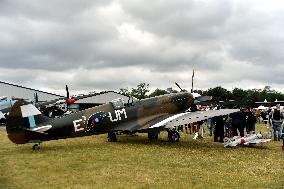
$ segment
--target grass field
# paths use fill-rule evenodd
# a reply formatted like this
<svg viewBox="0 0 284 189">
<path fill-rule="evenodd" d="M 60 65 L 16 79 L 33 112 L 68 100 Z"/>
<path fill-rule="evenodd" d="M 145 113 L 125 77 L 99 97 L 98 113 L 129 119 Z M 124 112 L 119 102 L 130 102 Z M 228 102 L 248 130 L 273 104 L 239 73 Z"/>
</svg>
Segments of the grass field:
<svg viewBox="0 0 284 189">
<path fill-rule="evenodd" d="M 222 144 L 212 142 L 212 138 L 206 135 L 205 139 L 197 140 L 192 140 L 192 136 L 182 134 L 181 142 L 175 143 L 167 142 L 167 133 L 162 133 L 158 141 L 149 141 L 144 133 L 137 136 L 118 136 L 119 143 L 106 143 L 106 135 L 102 135 L 46 142 L 42 143 L 40 151 L 34 152 L 31 144 L 15 145 L 8 140 L 5 130 L 1 129 L 0 134 L 0 189 L 13 188 L 25 189 L 38 188 L 141 188 L 284 188 L 284 154 L 281 149 L 281 142 L 272 142 L 252 147 L 223 148 Z M 257 127 L 265 130 L 262 124 Z"/>
</svg>

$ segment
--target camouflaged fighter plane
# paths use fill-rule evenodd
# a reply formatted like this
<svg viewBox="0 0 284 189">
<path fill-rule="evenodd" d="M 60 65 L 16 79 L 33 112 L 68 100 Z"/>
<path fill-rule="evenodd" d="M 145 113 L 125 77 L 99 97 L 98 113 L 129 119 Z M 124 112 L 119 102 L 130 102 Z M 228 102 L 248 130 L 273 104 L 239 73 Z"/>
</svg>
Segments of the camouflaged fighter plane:
<svg viewBox="0 0 284 189">
<path fill-rule="evenodd" d="M 148 139 L 157 139 L 160 131 L 165 130 L 168 132 L 168 137 L 169 141 L 178 141 L 180 137 L 178 131 L 181 125 L 191 123 L 220 115 L 224 115 L 240 110 L 228 109 L 204 112 L 184 112 L 194 105 L 195 100 L 192 94 L 187 92 L 180 92 L 146 99 L 134 102 L 130 97 L 129 103 L 124 103 L 122 99 L 115 99 L 109 103 L 58 118 L 49 118 L 45 116 L 34 106 L 22 100 L 15 103 L 10 112 L 7 122 L 6 129 L 10 140 L 16 144 L 35 143 L 32 149 L 38 150 L 42 141 L 61 139 L 106 133 L 108 133 L 108 141 L 113 142 L 117 141 L 116 135 L 118 132 L 127 133 L 148 133 Z"/>
</svg>

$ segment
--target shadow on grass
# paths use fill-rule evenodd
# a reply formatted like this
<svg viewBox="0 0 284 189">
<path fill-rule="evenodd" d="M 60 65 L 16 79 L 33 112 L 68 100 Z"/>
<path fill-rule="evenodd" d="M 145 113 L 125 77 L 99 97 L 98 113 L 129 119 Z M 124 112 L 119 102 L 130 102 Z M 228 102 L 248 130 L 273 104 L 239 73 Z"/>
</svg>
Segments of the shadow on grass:
<svg viewBox="0 0 284 189">
<path fill-rule="evenodd" d="M 187 149 L 193 149 L 211 151 L 233 151 L 238 150 L 242 148 L 245 149 L 266 150 L 270 150 L 274 151 L 276 150 L 272 148 L 264 145 L 239 146 L 232 148 L 224 148 L 222 143 L 214 142 L 207 138 L 203 139 L 195 140 L 186 138 L 185 140 L 182 139 L 178 142 L 169 142 L 166 138 L 162 137 L 157 140 L 149 140 L 146 136 L 140 135 L 136 136 L 120 135 L 116 138 L 118 138 L 118 142 L 107 142 L 103 140 L 101 136 L 100 136 L 99 140 L 94 138 L 88 138 L 87 140 L 69 139 L 62 139 L 57 141 L 47 142 L 42 142 L 40 151 L 34 151 L 34 153 L 55 152 L 68 152 L 76 150 L 80 151 L 87 148 L 96 149 L 113 148 L 127 146 L 131 146 L 135 145 L 136 148 L 142 145 L 149 146 L 154 146 L 163 148 L 182 149 L 182 150 Z M 33 152 L 32 149 L 32 144 L 26 144 L 23 146 L 18 146 L 15 150 L 22 153 L 29 153 Z M 90 137 L 96 137 L 95 135 Z M 95 140 L 95 142 L 92 141 Z"/>
<path fill-rule="evenodd" d="M 67 151 L 85 148 L 91 148 L 95 149 L 97 148 L 99 149 L 108 147 L 112 148 L 116 146 L 134 145 L 139 146 L 143 145 L 148 146 L 154 146 L 179 149 L 184 149 L 188 148 L 193 149 L 198 149 L 219 150 L 224 148 L 222 143 L 216 143 L 209 141 L 204 141 L 203 139 L 199 140 L 181 140 L 178 142 L 168 142 L 166 138 L 161 138 L 157 140 L 149 140 L 147 137 L 139 135 L 137 136 L 122 135 L 117 136 L 118 142 L 112 142 L 102 141 L 98 143 L 92 143 L 90 140 L 86 141 L 81 140 L 81 141 L 77 143 L 71 139 L 64 139 L 58 140 L 59 142 L 52 141 L 52 144 L 47 144 L 50 142 L 43 142 L 39 151 L 58 151 L 60 150 Z M 19 151 L 31 151 L 32 145 L 31 143 L 24 148 L 19 148 Z M 66 140 L 63 143 L 62 140 Z M 31 148 L 26 148 L 29 146 Z"/>
<path fill-rule="evenodd" d="M 11 188 L 16 189 L 21 187 L 17 187 L 15 184 L 15 182 L 14 184 L 11 180 L 4 178 L 0 177 L 0 188 L 7 188 L 8 185 L 8 188 Z"/>
<path fill-rule="evenodd" d="M 210 141 L 208 138 L 204 139 L 200 139 L 194 140 L 193 139 L 181 140 L 178 142 L 170 142 L 164 139 L 164 138 L 156 140 L 148 140 L 147 137 L 140 136 L 134 137 L 128 136 L 124 136 L 120 138 L 118 138 L 119 142 L 117 142 L 118 145 L 132 143 L 130 144 L 145 145 L 154 145 L 163 147 L 176 148 L 180 148 L 184 149 L 185 148 L 196 149 L 200 149 L 221 150 L 233 150 L 241 148 L 250 148 L 264 150 L 262 149 L 270 150 L 272 149 L 268 147 L 260 144 L 258 145 L 240 146 L 229 148 L 224 148 L 223 143 Z"/>
</svg>

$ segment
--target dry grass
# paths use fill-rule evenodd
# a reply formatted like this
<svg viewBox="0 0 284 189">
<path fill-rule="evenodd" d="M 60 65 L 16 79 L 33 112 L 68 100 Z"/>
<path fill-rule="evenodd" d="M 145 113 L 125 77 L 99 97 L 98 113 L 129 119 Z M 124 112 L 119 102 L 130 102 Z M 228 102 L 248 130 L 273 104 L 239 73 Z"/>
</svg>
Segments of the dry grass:
<svg viewBox="0 0 284 189">
<path fill-rule="evenodd" d="M 149 141 L 144 133 L 137 136 L 118 136 L 119 143 L 107 143 L 105 135 L 45 142 L 41 146 L 41 150 L 37 152 L 31 151 L 32 144 L 16 145 L 9 141 L 4 130 L 0 130 L 0 188 L 17 188 L 21 189 L 42 188 L 136 188 L 284 188 L 284 155 L 280 148 L 282 143 L 273 142 L 253 147 L 241 147 L 226 149 L 219 143 L 213 143 L 209 136 L 202 140 L 192 140 L 192 136 L 182 135 L 181 141 L 177 143 L 169 143 L 166 139 L 167 133 L 162 133 L 158 141 Z M 257 126 L 263 129 L 265 126 Z"/>
</svg>

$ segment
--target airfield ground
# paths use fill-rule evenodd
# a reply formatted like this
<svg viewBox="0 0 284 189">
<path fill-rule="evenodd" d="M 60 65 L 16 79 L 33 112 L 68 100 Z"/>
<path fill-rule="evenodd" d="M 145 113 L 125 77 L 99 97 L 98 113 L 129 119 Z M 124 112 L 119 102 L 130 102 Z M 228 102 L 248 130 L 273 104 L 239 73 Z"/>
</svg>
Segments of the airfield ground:
<svg viewBox="0 0 284 189">
<path fill-rule="evenodd" d="M 223 148 L 222 144 L 213 142 L 207 134 L 205 139 L 199 140 L 193 140 L 191 136 L 183 134 L 180 142 L 176 143 L 167 142 L 167 133 L 162 133 L 159 141 L 149 141 L 144 133 L 137 136 L 118 136 L 119 143 L 106 143 L 106 135 L 94 136 L 46 142 L 41 145 L 40 151 L 34 152 L 31 144 L 15 145 L 8 140 L 5 130 L 0 129 L 0 189 L 13 188 L 26 189 L 35 188 L 130 188 L 251 188 L 284 188 L 284 156 L 280 142 L 272 142 L 252 147 Z M 258 130 L 267 130 L 264 125 L 258 125 Z"/>
</svg>

